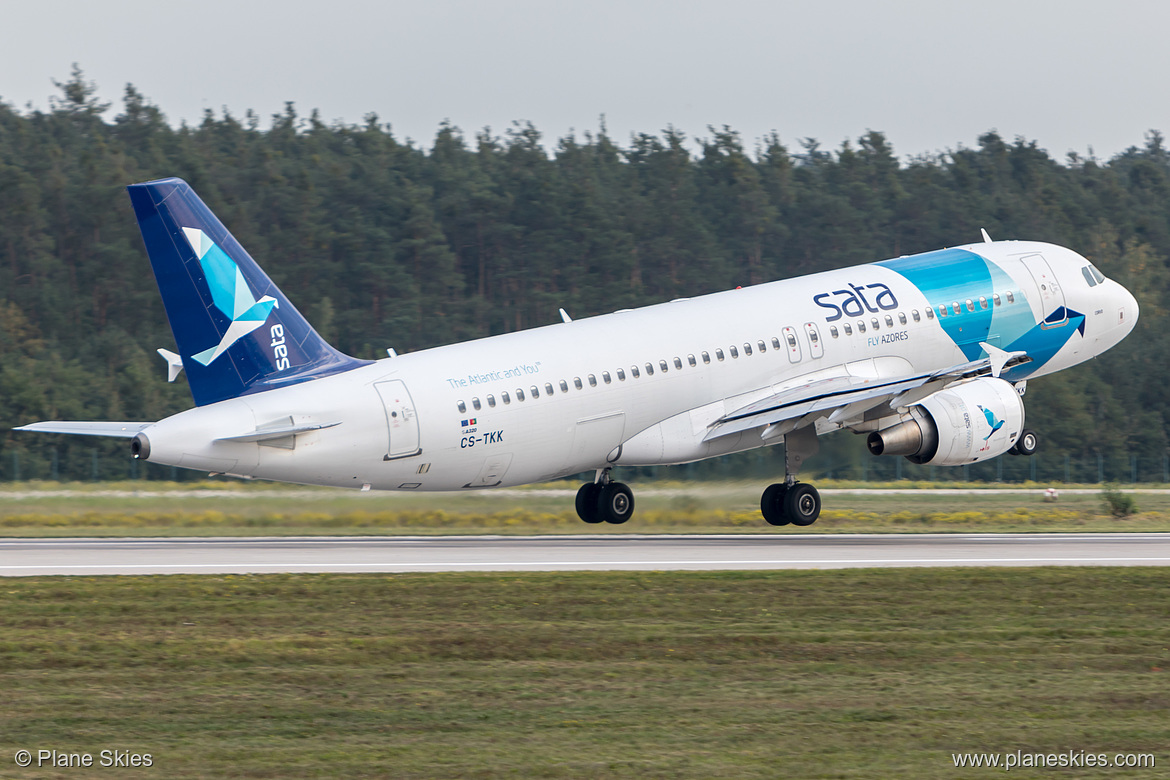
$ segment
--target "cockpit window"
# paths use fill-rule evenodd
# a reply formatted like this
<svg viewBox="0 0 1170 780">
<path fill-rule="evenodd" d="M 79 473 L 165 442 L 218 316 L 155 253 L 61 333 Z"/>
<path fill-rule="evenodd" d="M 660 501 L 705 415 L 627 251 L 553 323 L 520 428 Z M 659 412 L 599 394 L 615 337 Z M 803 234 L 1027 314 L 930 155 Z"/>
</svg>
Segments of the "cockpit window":
<svg viewBox="0 0 1170 780">
<path fill-rule="evenodd" d="M 1089 267 L 1087 266 L 1081 268 L 1083 276 L 1090 287 L 1097 286 L 1098 282 L 1095 278 L 1091 272 Z"/>
<path fill-rule="evenodd" d="M 1098 283 L 1103 283 L 1106 278 L 1095 266 L 1091 265 L 1090 264 L 1089 268 L 1093 276 Z"/>
</svg>

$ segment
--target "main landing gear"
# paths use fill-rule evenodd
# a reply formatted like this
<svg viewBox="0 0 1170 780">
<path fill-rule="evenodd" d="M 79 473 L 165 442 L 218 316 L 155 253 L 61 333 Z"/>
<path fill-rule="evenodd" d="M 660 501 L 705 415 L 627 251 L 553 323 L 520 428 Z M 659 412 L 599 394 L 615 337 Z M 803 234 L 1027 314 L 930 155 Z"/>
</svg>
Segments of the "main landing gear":
<svg viewBox="0 0 1170 780">
<path fill-rule="evenodd" d="M 593 524 L 605 522 L 613 524 L 623 524 L 631 518 L 634 510 L 634 496 L 628 485 L 610 480 L 610 468 L 599 470 L 597 481 L 581 485 L 576 497 L 576 511 L 584 522 Z"/>
<path fill-rule="evenodd" d="M 1008 454 L 1030 456 L 1034 454 L 1038 448 L 1039 440 L 1038 436 L 1035 431 L 1028 429 L 1023 429 L 1015 444 L 1008 450 Z"/>
<path fill-rule="evenodd" d="M 818 491 L 810 484 L 797 482 L 795 477 L 804 459 L 815 454 L 819 448 L 814 425 L 810 425 L 785 435 L 785 463 L 786 471 L 785 482 L 770 485 L 761 496 L 761 514 L 770 525 L 779 526 L 791 524 L 802 527 L 811 525 L 818 519 L 821 508 L 821 501 Z"/>
</svg>

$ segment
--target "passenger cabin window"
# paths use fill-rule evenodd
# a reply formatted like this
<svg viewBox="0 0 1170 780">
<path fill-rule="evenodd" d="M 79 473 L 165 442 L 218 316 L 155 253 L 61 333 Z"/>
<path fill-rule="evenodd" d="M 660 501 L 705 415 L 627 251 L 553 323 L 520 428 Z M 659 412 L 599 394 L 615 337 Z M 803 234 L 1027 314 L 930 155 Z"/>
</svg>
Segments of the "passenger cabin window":
<svg viewBox="0 0 1170 780">
<path fill-rule="evenodd" d="M 808 337 L 811 343 L 815 346 L 819 341 L 819 337 L 818 332 L 814 329 L 810 329 L 808 332 Z"/>
<path fill-rule="evenodd" d="M 554 394 L 554 389 L 552 383 L 546 383 L 545 386 L 546 394 L 550 396 Z"/>
<path fill-rule="evenodd" d="M 934 308 L 928 308 L 924 311 L 928 320 L 934 319 Z"/>
<path fill-rule="evenodd" d="M 988 302 L 986 296 L 980 296 L 979 301 L 980 308 L 984 310 L 988 308 Z"/>
<path fill-rule="evenodd" d="M 697 367 L 697 362 L 695 356 L 692 354 L 687 355 L 688 364 L 692 367 Z"/>
<path fill-rule="evenodd" d="M 875 331 L 879 330 L 879 326 L 880 324 L 878 319 L 873 317 L 871 321 L 872 327 Z"/>
<path fill-rule="evenodd" d="M 761 353 L 766 352 L 766 346 L 764 340 L 759 340 L 757 343 L 758 348 Z"/>
<path fill-rule="evenodd" d="M 846 323 L 843 325 L 845 335 L 852 335 L 852 328 L 850 324 Z"/>
<path fill-rule="evenodd" d="M 974 304 L 972 299 L 966 299 L 965 303 L 966 307 L 969 312 L 974 312 Z"/>
<path fill-rule="evenodd" d="M 603 383 L 610 384 L 612 382 L 610 373 L 607 371 L 602 374 Z"/>
<path fill-rule="evenodd" d="M 998 293 L 994 293 L 992 297 L 993 305 L 996 306 L 1001 306 L 1001 298 Z"/>
<path fill-rule="evenodd" d="M 664 373 L 668 371 L 668 363 L 664 360 L 659 361 L 660 370 Z"/>
<path fill-rule="evenodd" d="M 947 306 L 940 304 L 938 307 L 938 313 L 940 318 L 946 317 L 948 313 Z"/>
<path fill-rule="evenodd" d="M 521 388 L 517 388 L 516 395 L 517 401 L 522 402 L 525 400 L 524 392 Z"/>
<path fill-rule="evenodd" d="M 744 343 L 744 352 L 745 356 L 750 356 L 752 353 L 752 348 L 750 343 Z"/>
<path fill-rule="evenodd" d="M 510 404 L 510 397 L 508 391 L 501 391 L 501 398 L 502 402 L 506 405 Z"/>
<path fill-rule="evenodd" d="M 467 409 L 466 405 L 464 401 L 460 400 L 457 405 L 460 413 L 466 413 Z"/>
<path fill-rule="evenodd" d="M 580 377 L 574 377 L 573 382 L 574 386 L 577 390 L 581 390 L 583 387 L 582 381 Z"/>
<path fill-rule="evenodd" d="M 482 409 L 480 399 L 476 397 L 472 399 L 472 405 L 474 409 L 478 411 L 478 410 Z"/>
<path fill-rule="evenodd" d="M 619 381 L 625 381 L 626 377 L 624 370 L 620 368 L 616 370 L 616 374 Z"/>
<path fill-rule="evenodd" d="M 652 376 L 654 373 L 653 363 L 647 362 L 645 365 L 645 369 L 647 376 Z"/>
<path fill-rule="evenodd" d="M 597 380 L 595 375 L 590 374 L 586 377 L 588 382 L 591 387 L 597 387 Z"/>
<path fill-rule="evenodd" d="M 857 323 L 858 333 L 866 333 L 866 326 L 864 322 L 859 320 Z"/>
<path fill-rule="evenodd" d="M 701 357 L 705 365 L 706 364 L 710 364 L 711 361 L 709 353 L 705 351 L 701 352 Z"/>
<path fill-rule="evenodd" d="M 539 398 L 539 390 L 537 386 L 534 385 L 530 387 L 531 397 L 534 399 Z"/>
<path fill-rule="evenodd" d="M 797 346 L 796 336 L 792 333 L 786 334 L 786 340 L 789 348 L 795 349 Z"/>
<path fill-rule="evenodd" d="M 839 332 L 836 326 L 830 326 L 830 333 L 832 338 L 839 338 Z"/>
<path fill-rule="evenodd" d="M 496 401 L 494 395 L 490 394 L 486 396 L 486 400 L 489 407 L 494 408 L 496 405 Z"/>
<path fill-rule="evenodd" d="M 724 354 L 721 349 L 716 349 L 716 356 L 717 360 L 721 362 L 725 360 Z"/>
<path fill-rule="evenodd" d="M 774 349 L 779 350 L 780 348 L 780 343 L 778 337 L 773 337 L 771 340 Z"/>
<path fill-rule="evenodd" d="M 732 358 L 735 359 L 739 356 L 737 348 L 734 346 L 729 347 L 729 353 Z"/>
<path fill-rule="evenodd" d="M 893 318 L 889 315 L 885 315 L 884 319 L 887 327 L 893 327 Z"/>
<path fill-rule="evenodd" d="M 960 305 L 957 301 L 953 301 L 951 306 L 954 314 L 959 315 L 961 310 Z"/>
<path fill-rule="evenodd" d="M 903 325 L 907 324 L 907 318 L 904 312 L 899 312 L 898 317 L 899 323 Z"/>
<path fill-rule="evenodd" d="M 560 380 L 559 385 L 563 393 L 568 393 L 568 383 L 564 380 Z"/>
<path fill-rule="evenodd" d="M 682 367 L 682 362 L 680 358 L 679 357 L 675 357 L 673 361 L 676 369 L 681 369 Z"/>
<path fill-rule="evenodd" d="M 631 367 L 631 374 L 633 378 L 639 378 L 640 376 L 639 368 L 636 365 Z"/>
<path fill-rule="evenodd" d="M 921 320 L 919 312 L 917 309 L 913 309 L 911 314 L 914 322 L 920 322 Z"/>
<path fill-rule="evenodd" d="M 1013 291 L 1006 291 L 1006 298 L 1008 304 L 1015 303 L 1015 299 Z"/>
</svg>

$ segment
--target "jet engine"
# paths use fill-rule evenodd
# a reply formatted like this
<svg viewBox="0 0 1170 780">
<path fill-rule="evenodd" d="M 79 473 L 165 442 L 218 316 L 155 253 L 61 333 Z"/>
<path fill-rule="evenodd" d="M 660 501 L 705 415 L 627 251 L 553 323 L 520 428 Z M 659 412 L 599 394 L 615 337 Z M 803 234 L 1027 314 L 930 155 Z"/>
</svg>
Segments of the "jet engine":
<svg viewBox="0 0 1170 780">
<path fill-rule="evenodd" d="M 961 465 L 989 459 L 1005 453 L 1014 446 L 1023 429 L 1024 409 L 1021 397 L 1009 382 L 996 378 L 980 378 L 932 394 L 912 407 L 899 423 L 868 435 L 867 446 L 873 455 L 903 455 L 916 464 Z"/>
</svg>

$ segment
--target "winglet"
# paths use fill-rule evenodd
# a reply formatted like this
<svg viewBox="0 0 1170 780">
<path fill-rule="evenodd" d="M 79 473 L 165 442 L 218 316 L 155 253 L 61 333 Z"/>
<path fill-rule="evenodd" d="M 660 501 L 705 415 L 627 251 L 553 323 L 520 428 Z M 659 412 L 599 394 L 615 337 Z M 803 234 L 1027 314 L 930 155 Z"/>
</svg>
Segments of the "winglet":
<svg viewBox="0 0 1170 780">
<path fill-rule="evenodd" d="M 987 353 L 991 364 L 991 372 L 993 377 L 998 378 L 1007 362 L 1017 353 L 1008 352 L 985 342 L 981 342 L 980 345 Z"/>
<path fill-rule="evenodd" d="M 165 359 L 168 365 L 168 382 L 173 383 L 183 369 L 181 357 L 175 353 L 165 349 L 160 348 L 155 351 Z"/>
<path fill-rule="evenodd" d="M 993 242 L 985 228 L 980 228 L 981 233 L 982 237 L 984 243 L 993 243 Z"/>
<path fill-rule="evenodd" d="M 559 313 L 563 322 L 566 323 L 572 322 L 571 318 L 564 308 L 560 308 Z"/>
</svg>

